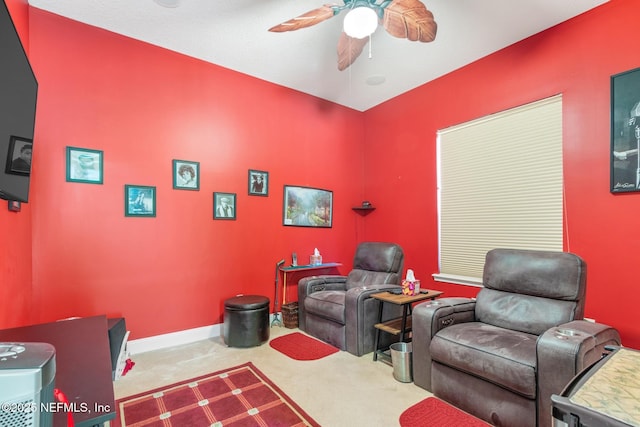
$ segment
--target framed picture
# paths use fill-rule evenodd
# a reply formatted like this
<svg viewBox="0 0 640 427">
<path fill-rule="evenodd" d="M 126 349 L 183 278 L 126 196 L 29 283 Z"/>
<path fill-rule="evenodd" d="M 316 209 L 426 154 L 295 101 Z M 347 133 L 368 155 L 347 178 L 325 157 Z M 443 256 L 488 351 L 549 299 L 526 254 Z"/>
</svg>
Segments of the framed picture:
<svg viewBox="0 0 640 427">
<path fill-rule="evenodd" d="M 284 185 L 284 192 L 283 215 L 283 225 L 288 226 L 315 227 L 332 227 L 332 223 L 333 195 L 332 191 L 314 188 Z"/>
<path fill-rule="evenodd" d="M 72 147 L 67 146 L 66 149 L 66 181 L 71 182 L 99 184 L 103 184 L 103 151 Z"/>
<path fill-rule="evenodd" d="M 268 180 L 269 176 L 268 172 L 256 170 L 248 170 L 248 194 L 258 196 L 268 196 Z"/>
<path fill-rule="evenodd" d="M 20 212 L 21 210 L 21 202 L 19 201 L 8 200 L 8 210 L 14 212 Z"/>
<path fill-rule="evenodd" d="M 236 220 L 236 193 L 231 193 L 213 192 L 214 206 L 214 219 Z"/>
<path fill-rule="evenodd" d="M 611 76 L 611 143 L 610 168 L 611 172 L 610 189 L 611 193 L 635 192 L 640 190 L 640 158 L 639 154 L 640 146 L 640 68 Z"/>
<path fill-rule="evenodd" d="M 195 162 L 182 160 L 173 159 L 173 189 L 190 190 L 198 191 L 200 187 L 200 183 L 199 162 Z"/>
<path fill-rule="evenodd" d="M 32 140 L 16 136 L 11 136 L 10 139 L 5 170 L 6 173 L 18 175 L 30 175 L 32 154 Z"/>
<path fill-rule="evenodd" d="M 125 216 L 148 217 L 156 217 L 156 187 L 149 186 L 129 185 L 125 185 Z"/>
</svg>

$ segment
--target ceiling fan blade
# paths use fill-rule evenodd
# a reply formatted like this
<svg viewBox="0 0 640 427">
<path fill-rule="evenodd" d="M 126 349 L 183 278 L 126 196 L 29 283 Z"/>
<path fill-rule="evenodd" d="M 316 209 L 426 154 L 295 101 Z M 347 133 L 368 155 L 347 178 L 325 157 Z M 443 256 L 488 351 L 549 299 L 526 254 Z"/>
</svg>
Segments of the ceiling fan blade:
<svg viewBox="0 0 640 427">
<path fill-rule="evenodd" d="M 312 26 L 331 18 L 336 15 L 336 9 L 330 5 L 325 4 L 323 6 L 305 13 L 299 16 L 277 25 L 269 29 L 270 32 L 281 32 L 292 31 Z"/>
<path fill-rule="evenodd" d="M 432 14 L 420 0 L 394 0 L 389 6 L 384 9 L 383 25 L 390 35 L 400 38 L 406 38 L 412 41 L 429 42 L 435 40 L 437 29 L 437 25 Z"/>
<path fill-rule="evenodd" d="M 339 40 L 337 49 L 338 57 L 338 69 L 342 71 L 350 66 L 358 57 L 361 53 L 364 47 L 369 42 L 369 36 L 361 39 L 350 37 L 343 31 Z"/>
</svg>

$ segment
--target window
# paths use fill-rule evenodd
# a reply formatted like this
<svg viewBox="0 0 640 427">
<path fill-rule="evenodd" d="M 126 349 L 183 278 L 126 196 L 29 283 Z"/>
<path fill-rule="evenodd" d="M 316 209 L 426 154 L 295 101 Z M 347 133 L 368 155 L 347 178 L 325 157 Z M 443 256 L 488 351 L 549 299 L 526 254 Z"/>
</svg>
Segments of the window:
<svg viewBox="0 0 640 427">
<path fill-rule="evenodd" d="M 438 187 L 440 272 L 434 275 L 434 279 L 452 283 L 478 285 L 482 283 L 482 274 L 486 252 L 496 247 L 563 251 L 562 97 L 559 95 L 439 131 L 438 136 Z"/>
</svg>

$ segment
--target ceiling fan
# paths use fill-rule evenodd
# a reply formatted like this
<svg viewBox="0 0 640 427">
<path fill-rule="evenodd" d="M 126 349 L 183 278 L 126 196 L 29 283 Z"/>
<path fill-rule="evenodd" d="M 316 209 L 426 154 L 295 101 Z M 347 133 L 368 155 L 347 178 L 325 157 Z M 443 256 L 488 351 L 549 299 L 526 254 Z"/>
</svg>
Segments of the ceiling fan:
<svg viewBox="0 0 640 427">
<path fill-rule="evenodd" d="M 372 34 L 380 21 L 388 33 L 399 38 L 405 38 L 412 41 L 429 42 L 434 41 L 437 30 L 437 25 L 432 14 L 420 0 L 343 0 L 344 5 L 327 4 L 277 25 L 268 30 L 272 32 L 281 32 L 292 31 L 312 26 L 338 15 L 342 10 L 349 9 L 349 13 L 345 17 L 345 28 L 340 37 L 337 50 L 338 56 L 338 69 L 342 71 L 351 65 L 360 54 Z M 348 22 L 359 21 L 362 17 L 368 23 L 369 27 L 361 32 L 352 30 L 348 26 Z"/>
</svg>

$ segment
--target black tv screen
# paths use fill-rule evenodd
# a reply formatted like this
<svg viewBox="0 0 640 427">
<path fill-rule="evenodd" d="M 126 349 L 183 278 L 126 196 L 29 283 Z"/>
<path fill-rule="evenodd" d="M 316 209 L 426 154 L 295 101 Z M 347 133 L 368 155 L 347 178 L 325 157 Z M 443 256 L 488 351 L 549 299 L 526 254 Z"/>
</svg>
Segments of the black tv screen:
<svg viewBox="0 0 640 427">
<path fill-rule="evenodd" d="M 37 82 L 4 0 L 0 9 L 0 192 L 0 198 L 28 203 L 30 181 L 37 92 Z"/>
</svg>

